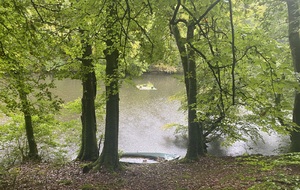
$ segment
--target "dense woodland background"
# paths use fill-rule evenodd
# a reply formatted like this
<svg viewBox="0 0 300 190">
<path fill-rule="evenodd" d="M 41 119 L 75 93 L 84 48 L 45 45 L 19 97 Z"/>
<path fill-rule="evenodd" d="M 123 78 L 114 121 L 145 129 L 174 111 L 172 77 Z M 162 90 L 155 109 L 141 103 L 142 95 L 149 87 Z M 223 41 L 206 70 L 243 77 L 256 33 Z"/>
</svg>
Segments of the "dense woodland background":
<svg viewBox="0 0 300 190">
<path fill-rule="evenodd" d="M 154 69 L 169 73 L 182 72 L 182 81 L 185 86 L 185 94 L 177 97 L 182 101 L 182 108 L 187 114 L 188 126 L 173 125 L 184 130 L 189 138 L 185 160 L 197 160 L 206 154 L 206 143 L 225 137 L 224 145 L 229 145 L 239 140 L 244 140 L 249 137 L 254 141 L 260 137 L 259 131 L 274 132 L 291 136 L 290 152 L 300 152 L 300 105 L 299 82 L 300 62 L 300 40 L 299 36 L 300 16 L 298 0 L 263 0 L 259 1 L 221 0 L 186 1 L 176 0 L 157 1 L 147 0 L 127 0 L 121 1 L 99 0 L 3 0 L 0 3 L 0 103 L 1 117 L 0 140 L 1 170 L 20 162 L 48 160 L 64 162 L 68 159 L 64 152 L 68 146 L 75 143 L 79 150 L 77 160 L 82 161 L 93 161 L 84 168 L 97 170 L 103 167 L 115 170 L 120 169 L 118 141 L 119 117 L 119 91 L 123 83 Z M 55 81 L 68 78 L 82 80 L 82 99 L 67 103 L 51 92 L 56 88 Z M 96 129 L 100 117 L 105 121 L 104 129 Z M 66 115 L 79 115 L 74 120 L 65 118 Z M 103 141 L 103 150 L 99 153 L 99 140 Z M 101 83 L 106 85 L 101 91 Z"/>
</svg>

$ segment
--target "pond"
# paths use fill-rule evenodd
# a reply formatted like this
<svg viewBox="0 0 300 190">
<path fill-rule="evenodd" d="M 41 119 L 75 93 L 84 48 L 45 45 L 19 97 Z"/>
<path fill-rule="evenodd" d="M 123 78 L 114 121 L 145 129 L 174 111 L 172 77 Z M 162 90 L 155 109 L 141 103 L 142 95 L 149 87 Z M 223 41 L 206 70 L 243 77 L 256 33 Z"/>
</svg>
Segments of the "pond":
<svg viewBox="0 0 300 190">
<path fill-rule="evenodd" d="M 184 84 L 178 80 L 178 76 L 174 75 L 160 74 L 144 74 L 143 76 L 133 80 L 134 84 L 123 83 L 120 93 L 120 118 L 119 147 L 120 151 L 127 152 L 160 152 L 184 156 L 186 152 L 186 142 L 179 140 L 174 135 L 174 129 L 165 129 L 165 125 L 172 123 L 187 125 L 186 113 L 180 110 L 180 103 L 177 99 L 172 101 L 170 97 L 180 93 L 185 93 Z M 266 155 L 277 154 L 287 147 L 289 142 L 289 138 L 274 133 L 269 134 L 261 133 L 264 139 L 255 142 L 236 142 L 230 147 L 222 147 L 220 142 L 214 142 L 209 144 L 208 150 L 210 154 L 218 156 L 230 155 L 233 156 L 241 155 L 245 153 L 254 154 L 261 154 Z M 57 90 L 56 94 L 63 98 L 66 102 L 81 97 L 81 82 L 77 80 L 66 79 L 62 81 L 57 81 Z M 139 90 L 135 85 L 146 84 L 151 84 L 156 90 Z"/>
</svg>

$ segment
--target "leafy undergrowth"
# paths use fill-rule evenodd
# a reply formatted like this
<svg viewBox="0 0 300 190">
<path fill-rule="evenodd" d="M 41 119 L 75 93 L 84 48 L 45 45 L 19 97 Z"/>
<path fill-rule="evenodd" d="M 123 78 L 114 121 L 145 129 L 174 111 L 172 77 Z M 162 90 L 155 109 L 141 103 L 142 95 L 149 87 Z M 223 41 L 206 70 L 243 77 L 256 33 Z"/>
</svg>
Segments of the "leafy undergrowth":
<svg viewBox="0 0 300 190">
<path fill-rule="evenodd" d="M 50 189 L 56 190 L 60 189 L 67 190 L 73 190 L 77 189 L 88 190 L 110 190 L 114 189 L 129 190 L 186 190 L 203 189 L 207 190 L 212 189 L 236 189 L 240 190 L 245 189 L 300 189 L 300 156 L 292 156 L 286 155 L 278 157 L 249 156 L 245 157 L 203 157 L 197 162 L 190 163 L 176 162 L 170 162 L 155 164 L 127 165 L 122 171 L 112 173 L 104 171 L 98 172 L 82 173 L 82 168 L 83 164 L 78 162 L 72 162 L 62 165 L 56 165 L 52 163 L 24 164 L 11 168 L 6 172 L 0 173 L 0 189 Z"/>
</svg>

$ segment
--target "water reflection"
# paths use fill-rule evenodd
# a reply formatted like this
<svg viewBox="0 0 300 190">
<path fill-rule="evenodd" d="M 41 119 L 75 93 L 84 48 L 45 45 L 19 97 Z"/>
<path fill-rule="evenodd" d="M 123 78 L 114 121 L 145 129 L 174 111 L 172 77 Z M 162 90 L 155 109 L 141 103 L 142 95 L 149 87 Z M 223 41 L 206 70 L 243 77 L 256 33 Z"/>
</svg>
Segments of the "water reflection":
<svg viewBox="0 0 300 190">
<path fill-rule="evenodd" d="M 222 140 L 211 142 L 208 146 L 208 150 L 210 154 L 217 156 L 222 156 L 226 155 L 231 156 L 236 156 L 246 154 L 253 154 L 270 155 L 274 155 L 287 152 L 290 141 L 288 136 L 284 136 L 273 132 L 270 134 L 264 132 L 260 132 L 262 139 L 258 139 L 254 141 L 248 138 L 247 142 L 242 141 L 238 141 L 234 143 L 230 147 L 226 147 L 222 146 Z"/>
<path fill-rule="evenodd" d="M 163 126 L 169 123 L 176 123 L 185 124 L 185 116 L 183 112 L 179 111 L 180 103 L 179 101 L 170 101 L 169 97 L 185 89 L 184 88 L 183 84 L 178 81 L 174 76 L 166 75 L 143 75 L 141 78 L 133 80 L 135 84 L 141 84 L 151 82 L 157 90 L 153 91 L 139 90 L 134 85 L 124 84 L 120 92 L 120 125 L 119 148 L 124 151 L 135 152 L 157 152 L 174 153 L 184 155 L 185 153 L 185 147 L 177 147 L 174 143 L 175 138 L 174 135 L 174 130 L 164 130 Z"/>
</svg>

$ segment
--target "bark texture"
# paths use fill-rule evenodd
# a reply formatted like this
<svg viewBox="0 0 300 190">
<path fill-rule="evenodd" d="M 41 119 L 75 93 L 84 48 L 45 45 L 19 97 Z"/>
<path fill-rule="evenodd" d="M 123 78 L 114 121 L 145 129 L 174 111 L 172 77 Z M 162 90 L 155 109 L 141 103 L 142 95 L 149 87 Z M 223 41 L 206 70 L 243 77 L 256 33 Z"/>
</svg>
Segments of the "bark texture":
<svg viewBox="0 0 300 190">
<path fill-rule="evenodd" d="M 199 156 L 205 155 L 203 140 L 203 133 L 202 126 L 198 124 L 196 111 L 197 105 L 197 82 L 196 69 L 195 54 L 194 50 L 186 43 L 192 41 L 194 37 L 195 24 L 191 23 L 188 25 L 187 36 L 185 39 L 181 35 L 177 24 L 171 24 L 172 32 L 175 38 L 178 49 L 180 53 L 183 68 L 184 72 L 184 78 L 186 90 L 188 106 L 188 144 L 187 153 L 185 158 L 191 160 L 197 160 Z"/>
<path fill-rule="evenodd" d="M 299 8 L 298 1 L 296 0 L 287 0 L 288 13 L 289 27 L 289 42 L 293 61 L 294 69 L 295 72 L 298 76 L 300 72 L 300 46 L 299 27 L 300 29 L 299 22 L 300 17 L 299 12 Z M 300 93 L 297 89 L 295 92 L 294 104 L 293 113 L 293 121 L 297 126 L 294 131 L 291 131 L 291 151 L 294 152 L 300 152 L 300 98 Z"/>
<path fill-rule="evenodd" d="M 118 46 L 119 46 L 118 39 L 119 34 L 116 19 L 117 21 L 116 3 L 112 1 L 107 10 L 109 14 L 106 25 L 107 33 L 106 39 L 105 41 L 106 45 L 106 49 L 104 51 L 106 62 L 106 110 L 105 131 L 104 144 L 102 152 L 99 158 L 98 166 L 102 166 L 111 170 L 115 170 L 119 168 L 118 142 L 119 128 L 119 80 L 118 67 L 119 63 L 118 61 L 119 57 L 119 53 Z"/>
<path fill-rule="evenodd" d="M 82 82 L 83 87 L 82 106 L 82 113 L 81 117 L 82 127 L 82 137 L 81 148 L 77 159 L 83 161 L 94 161 L 98 158 L 99 154 L 97 142 L 96 137 L 96 129 L 97 131 L 96 122 L 95 106 L 96 90 L 96 78 L 93 63 L 92 65 L 92 60 L 90 57 L 92 54 L 92 46 L 83 42 L 84 47 L 84 51 L 82 61 L 82 69 L 83 73 Z"/>
<path fill-rule="evenodd" d="M 100 157 L 100 164 L 107 168 L 114 170 L 119 167 L 118 145 L 119 123 L 119 87 L 117 74 L 118 66 L 118 59 L 119 53 L 117 49 L 111 50 L 107 49 L 105 53 L 106 61 L 107 61 L 106 68 L 106 76 L 108 81 L 109 79 L 109 84 L 107 84 L 106 89 L 106 107 L 105 134 L 105 138 L 103 150 Z M 110 40 L 106 42 L 109 48 L 114 43 Z"/>
<path fill-rule="evenodd" d="M 40 158 L 38 153 L 37 144 L 35 140 L 33 126 L 32 120 L 32 116 L 30 112 L 30 104 L 29 104 L 26 92 L 24 92 L 24 88 L 22 84 L 20 84 L 19 95 L 19 97 L 21 101 L 22 106 L 22 110 L 24 117 L 26 134 L 28 145 L 29 150 L 28 155 L 21 155 L 25 158 L 22 159 L 35 160 L 39 160 Z"/>
</svg>

